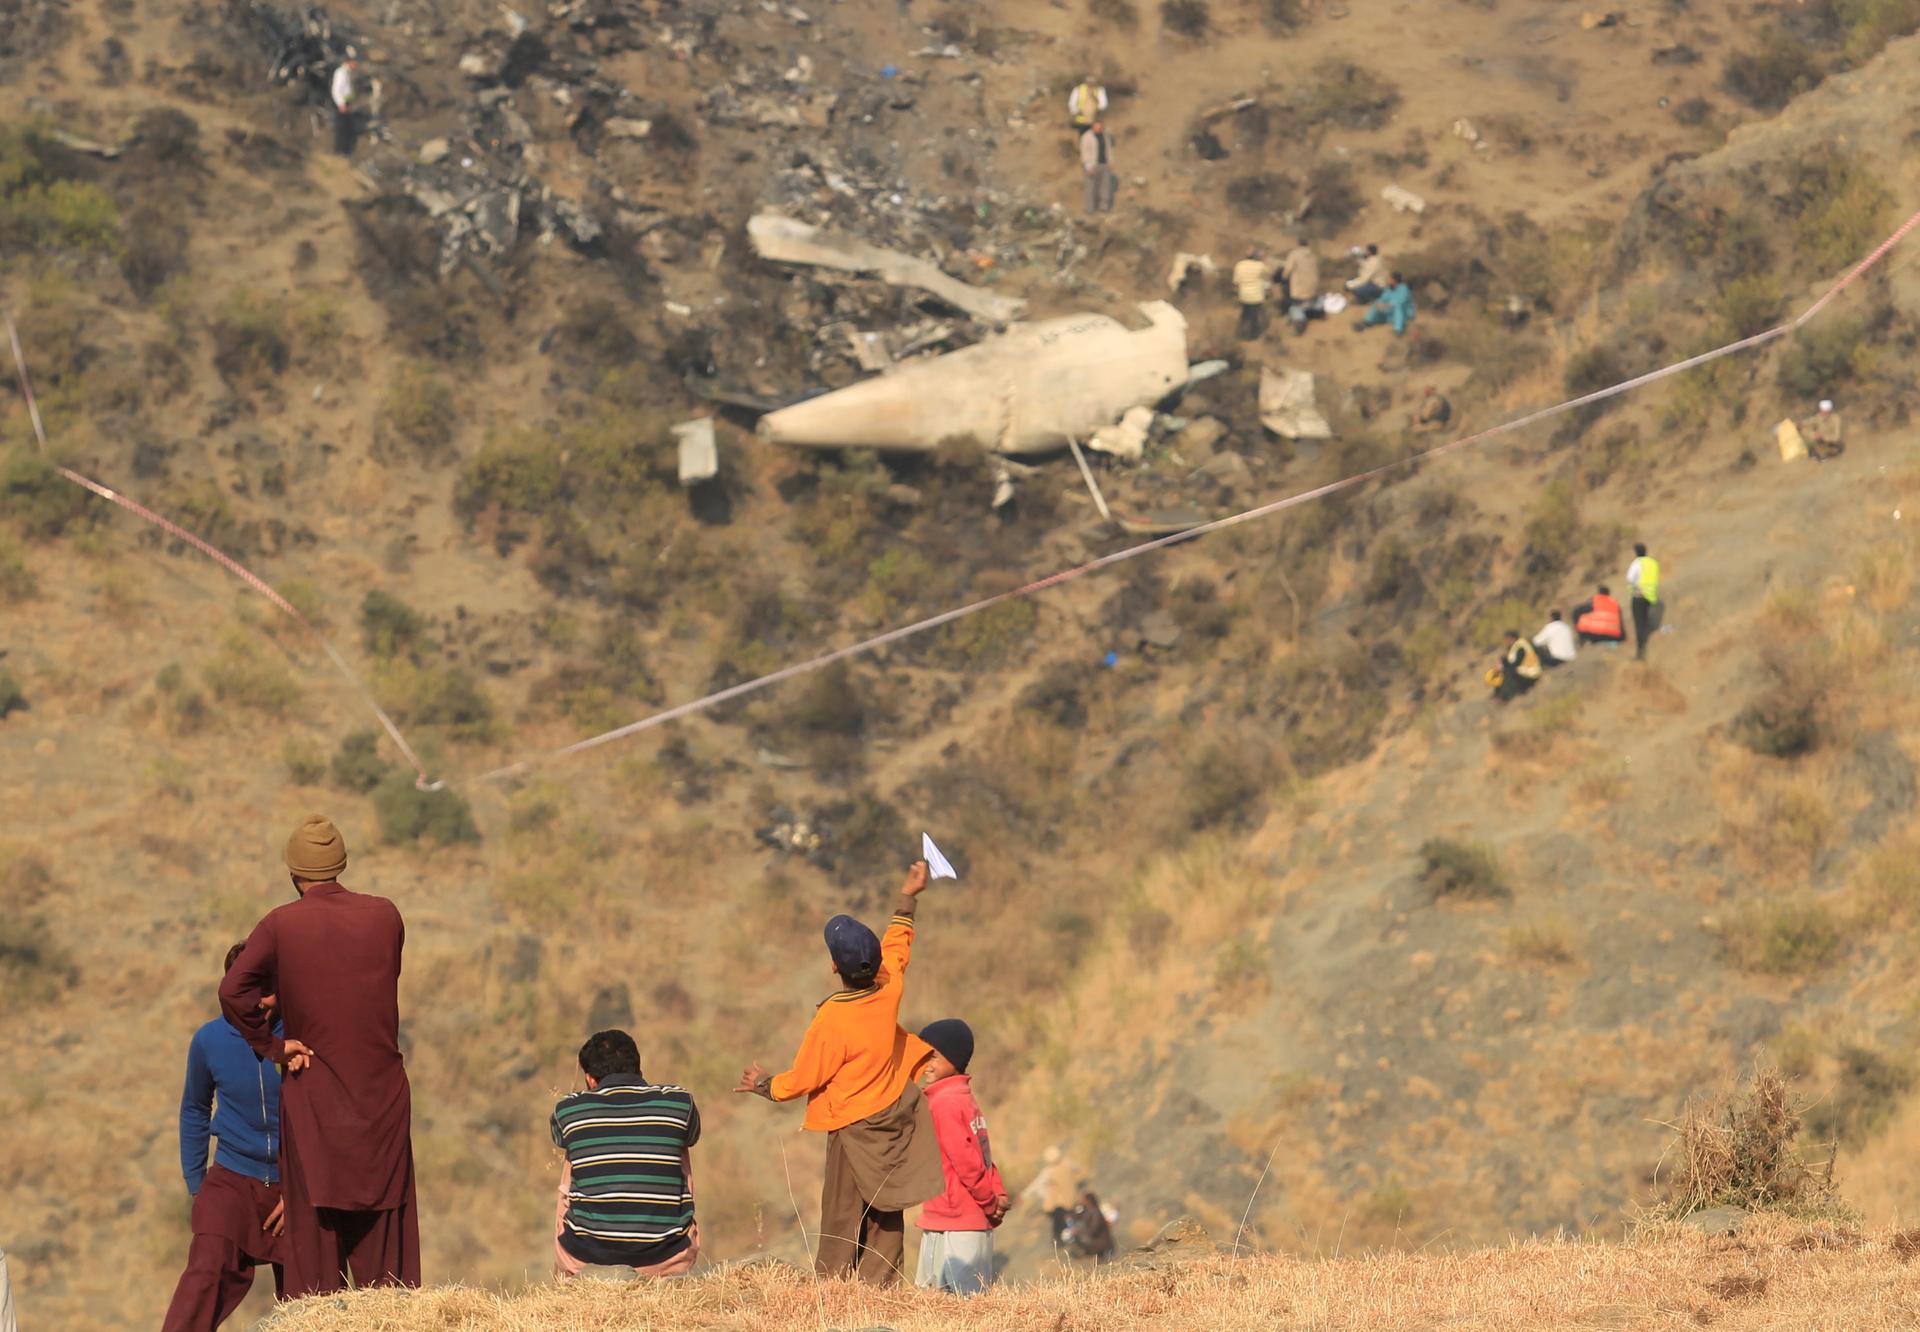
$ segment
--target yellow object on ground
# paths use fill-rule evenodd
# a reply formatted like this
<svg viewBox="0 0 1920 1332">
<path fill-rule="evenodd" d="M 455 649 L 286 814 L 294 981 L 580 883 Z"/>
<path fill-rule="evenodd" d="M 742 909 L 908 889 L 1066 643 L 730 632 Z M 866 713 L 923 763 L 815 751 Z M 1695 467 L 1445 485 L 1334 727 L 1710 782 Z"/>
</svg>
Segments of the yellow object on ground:
<svg viewBox="0 0 1920 1332">
<path fill-rule="evenodd" d="M 1797 424 L 1791 418 L 1780 422 L 1774 429 L 1783 463 L 1807 458 L 1808 453 L 1806 444 Z"/>
</svg>

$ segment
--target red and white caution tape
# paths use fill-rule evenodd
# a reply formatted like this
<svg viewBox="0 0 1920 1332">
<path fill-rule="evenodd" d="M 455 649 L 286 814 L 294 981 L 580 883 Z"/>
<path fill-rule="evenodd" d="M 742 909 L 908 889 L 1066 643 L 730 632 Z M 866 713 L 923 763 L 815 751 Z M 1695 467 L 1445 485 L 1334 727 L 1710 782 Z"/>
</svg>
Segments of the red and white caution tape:
<svg viewBox="0 0 1920 1332">
<path fill-rule="evenodd" d="M 1655 370 L 1350 476 L 1175 533 L 1136 544 L 1003 592 L 907 624 L 663 710 L 610 730 L 476 775 L 467 782 L 491 781 L 522 774 L 538 763 L 576 755 L 709 710 L 717 706 L 848 659 L 860 656 L 987 610 L 1196 537 L 1242 525 L 1361 485 L 1415 465 L 1623 394 L 1723 358 L 1754 349 L 1789 334 L 1808 323 L 1920 225 L 1920 212 L 1915 213 L 1796 317 L 1768 329 Z M 417 773 L 419 786 L 440 790 L 447 782 L 430 780 L 410 744 L 334 646 L 297 609 L 258 576 L 204 540 L 124 496 L 58 464 L 57 473 L 193 546 L 257 591 L 312 634 L 341 674 L 350 682 Z M 10 316 L 7 325 L 34 428 L 43 452 L 47 442 L 28 378 L 18 335 Z"/>
</svg>

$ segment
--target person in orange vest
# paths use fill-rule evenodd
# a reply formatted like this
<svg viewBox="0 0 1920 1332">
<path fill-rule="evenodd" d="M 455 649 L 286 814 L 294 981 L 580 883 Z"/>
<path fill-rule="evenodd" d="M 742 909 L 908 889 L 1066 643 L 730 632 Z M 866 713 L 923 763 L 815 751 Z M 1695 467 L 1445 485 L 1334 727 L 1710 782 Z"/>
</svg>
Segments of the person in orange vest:
<svg viewBox="0 0 1920 1332">
<path fill-rule="evenodd" d="M 1594 597 L 1575 608 L 1575 629 L 1582 644 L 1601 643 L 1623 643 L 1626 637 L 1625 626 L 1620 605 L 1606 585 L 1600 585 Z"/>
</svg>

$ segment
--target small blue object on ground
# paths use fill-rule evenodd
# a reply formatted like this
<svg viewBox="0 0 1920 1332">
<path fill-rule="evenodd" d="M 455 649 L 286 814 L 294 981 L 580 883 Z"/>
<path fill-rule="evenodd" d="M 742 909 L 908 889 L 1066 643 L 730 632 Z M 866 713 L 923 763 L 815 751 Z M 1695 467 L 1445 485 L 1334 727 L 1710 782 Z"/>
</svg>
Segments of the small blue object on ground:
<svg viewBox="0 0 1920 1332">
<path fill-rule="evenodd" d="M 879 72 L 882 77 L 890 79 L 896 77 L 898 73 L 898 69 L 896 65 L 889 63 L 882 66 Z"/>
<path fill-rule="evenodd" d="M 1118 655 L 1116 651 L 1110 650 L 1105 653 L 1103 660 L 1103 665 L 1107 667 L 1112 667 L 1116 665 L 1118 661 Z"/>
</svg>

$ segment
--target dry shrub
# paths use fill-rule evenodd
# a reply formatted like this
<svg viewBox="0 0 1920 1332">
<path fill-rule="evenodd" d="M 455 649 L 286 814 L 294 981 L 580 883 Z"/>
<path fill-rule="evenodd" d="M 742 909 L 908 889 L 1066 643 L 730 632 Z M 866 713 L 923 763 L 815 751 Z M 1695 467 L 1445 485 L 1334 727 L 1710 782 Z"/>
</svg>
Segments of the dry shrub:
<svg viewBox="0 0 1920 1332">
<path fill-rule="evenodd" d="M 1795 1145 L 1802 1128 L 1801 1114 L 1790 1104 L 1788 1084 L 1775 1070 L 1757 1068 L 1745 1092 L 1724 1092 L 1687 1101 L 1677 1124 L 1668 1125 L 1674 1136 L 1655 1171 L 1655 1182 L 1664 1186 L 1665 1200 L 1651 1209 L 1645 1219 L 1678 1220 L 1707 1209 L 1732 1206 L 1749 1212 L 1777 1211 L 1797 1216 L 1847 1216 L 1834 1187 L 1832 1154 L 1817 1168 L 1804 1159 Z"/>
<path fill-rule="evenodd" d="M 1447 838 L 1429 838 L 1419 849 L 1422 882 L 1439 898 L 1477 899 L 1496 899 L 1512 896 L 1504 871 L 1494 850 L 1484 843 L 1463 841 Z"/>
<path fill-rule="evenodd" d="M 1205 37 L 1211 28 L 1210 8 L 1206 0 L 1161 0 L 1159 11 L 1164 29 L 1183 37 L 1196 40 Z"/>
<path fill-rule="evenodd" d="M 1131 0 L 1088 0 L 1087 6 L 1090 17 L 1105 24 L 1131 31 L 1139 26 L 1139 15 L 1137 7 Z"/>
<path fill-rule="evenodd" d="M 1843 942 L 1839 921 L 1830 909 L 1817 901 L 1773 901 L 1746 903 L 1720 930 L 1720 942 L 1733 963 L 1747 970 L 1780 975 L 1801 975 L 1817 971 L 1829 965 L 1840 953 Z"/>
<path fill-rule="evenodd" d="M 1503 943 L 1506 954 L 1512 961 L 1548 967 L 1566 966 L 1576 959 L 1576 934 L 1571 922 L 1561 918 L 1549 918 L 1511 926 L 1504 934 Z"/>
</svg>

